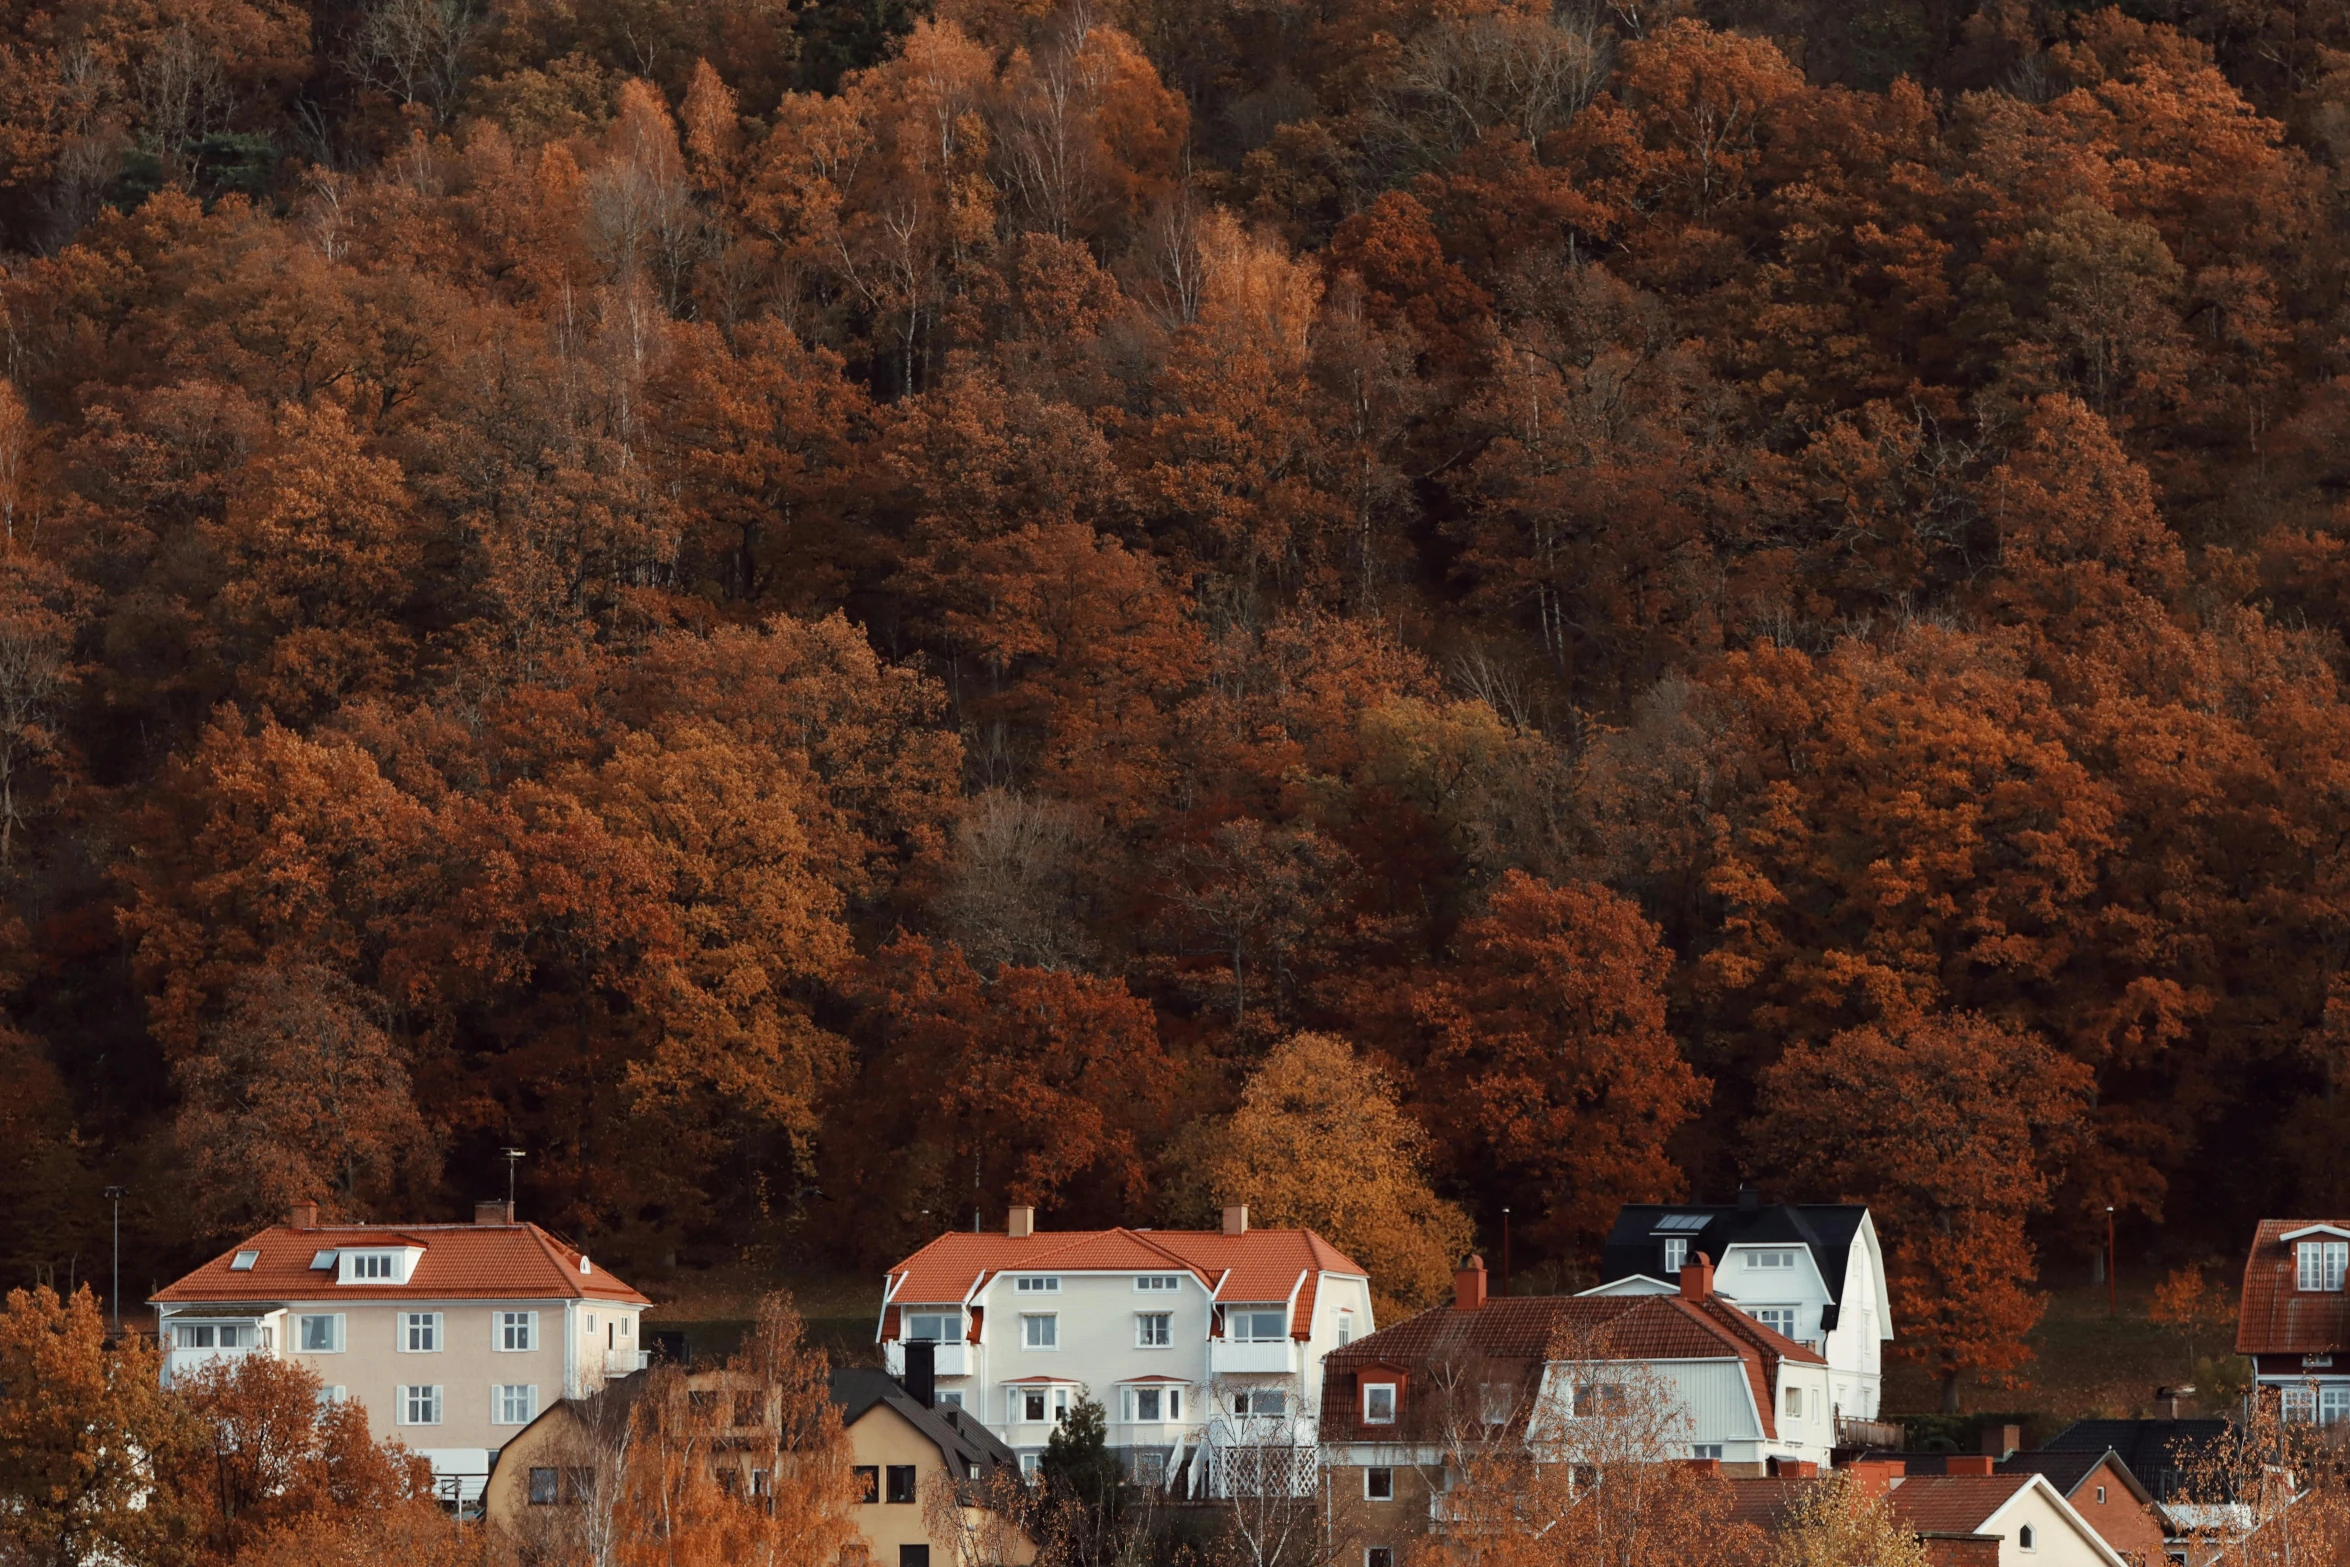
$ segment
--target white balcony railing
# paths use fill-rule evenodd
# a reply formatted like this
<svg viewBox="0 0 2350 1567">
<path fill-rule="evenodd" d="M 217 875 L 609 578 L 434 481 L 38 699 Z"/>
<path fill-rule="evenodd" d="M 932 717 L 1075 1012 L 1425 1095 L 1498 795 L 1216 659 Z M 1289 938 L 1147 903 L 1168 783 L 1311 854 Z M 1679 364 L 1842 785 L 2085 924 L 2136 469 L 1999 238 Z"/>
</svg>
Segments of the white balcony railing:
<svg viewBox="0 0 2350 1567">
<path fill-rule="evenodd" d="M 164 1361 L 164 1382 L 166 1386 L 173 1385 L 182 1377 L 215 1361 L 235 1361 L 257 1354 L 271 1354 L 269 1350 L 256 1347 L 204 1348 L 174 1348 L 167 1351 Z"/>
<path fill-rule="evenodd" d="M 934 1346 L 934 1373 L 938 1376 L 966 1376 L 972 1374 L 973 1348 L 965 1341 L 937 1342 Z M 888 1341 L 884 1347 L 885 1367 L 891 1375 L 903 1377 L 904 1372 L 904 1349 L 901 1341 Z"/>
<path fill-rule="evenodd" d="M 608 1378 L 627 1376 L 645 1369 L 650 1360 L 650 1352 L 643 1350 L 607 1350 L 604 1356 L 604 1375 Z"/>
<path fill-rule="evenodd" d="M 1237 1443 L 1218 1441 L 1208 1447 L 1209 1494 L 1218 1499 L 1250 1497 L 1281 1497 L 1302 1498 L 1315 1496 L 1318 1482 L 1318 1449 L 1311 1445 Z"/>
<path fill-rule="evenodd" d="M 1299 1370 L 1299 1354 L 1296 1342 L 1285 1338 L 1271 1341 L 1236 1341 L 1216 1338 L 1210 1341 L 1209 1368 L 1212 1374 L 1296 1374 Z"/>
</svg>

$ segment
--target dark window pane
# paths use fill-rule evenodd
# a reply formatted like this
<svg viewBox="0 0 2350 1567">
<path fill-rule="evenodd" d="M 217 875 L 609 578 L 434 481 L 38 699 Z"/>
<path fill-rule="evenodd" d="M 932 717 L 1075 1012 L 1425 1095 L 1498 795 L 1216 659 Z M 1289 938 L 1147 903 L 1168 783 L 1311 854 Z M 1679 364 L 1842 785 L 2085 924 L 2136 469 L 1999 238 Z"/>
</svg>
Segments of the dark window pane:
<svg viewBox="0 0 2350 1567">
<path fill-rule="evenodd" d="M 910 1504 L 916 1500 L 916 1467 L 912 1465 L 892 1465 L 887 1467 L 887 1502 L 895 1504 Z"/>
<path fill-rule="evenodd" d="M 528 1502 L 534 1505 L 553 1505 L 558 1499 L 558 1471 L 552 1467 L 532 1467 L 528 1473 Z"/>
<path fill-rule="evenodd" d="M 878 1503 L 880 1499 L 880 1472 L 878 1466 L 856 1466 L 853 1471 L 858 1500 L 865 1503 Z"/>
</svg>

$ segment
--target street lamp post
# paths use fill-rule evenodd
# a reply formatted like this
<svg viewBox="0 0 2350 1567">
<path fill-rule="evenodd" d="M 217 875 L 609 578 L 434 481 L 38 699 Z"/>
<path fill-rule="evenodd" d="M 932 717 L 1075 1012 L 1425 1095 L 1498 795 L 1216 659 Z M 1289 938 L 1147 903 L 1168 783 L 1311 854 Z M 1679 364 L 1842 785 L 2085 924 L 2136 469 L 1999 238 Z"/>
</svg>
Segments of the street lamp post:
<svg viewBox="0 0 2350 1567">
<path fill-rule="evenodd" d="M 509 1147 L 500 1148 L 500 1155 L 508 1165 L 508 1195 L 507 1212 L 509 1220 L 513 1219 L 516 1196 L 516 1171 L 518 1164 L 526 1155 L 526 1151 L 518 1147 Z"/>
<path fill-rule="evenodd" d="M 103 1196 L 112 1204 L 112 1281 L 110 1289 L 114 1336 L 118 1341 L 121 1336 L 119 1213 L 121 1200 L 127 1193 L 127 1188 L 119 1185 L 109 1185 L 103 1189 Z"/>
</svg>

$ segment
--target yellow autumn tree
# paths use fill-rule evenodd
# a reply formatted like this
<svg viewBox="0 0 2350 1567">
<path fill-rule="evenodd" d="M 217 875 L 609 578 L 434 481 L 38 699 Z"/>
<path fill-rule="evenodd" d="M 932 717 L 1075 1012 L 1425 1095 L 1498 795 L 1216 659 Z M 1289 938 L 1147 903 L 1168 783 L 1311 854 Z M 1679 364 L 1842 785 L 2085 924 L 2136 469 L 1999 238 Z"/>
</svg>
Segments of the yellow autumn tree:
<svg viewBox="0 0 2350 1567">
<path fill-rule="evenodd" d="M 1229 1118 L 1196 1122 L 1179 1135 L 1169 1157 L 1171 1201 L 1181 1218 L 1203 1222 L 1223 1203 L 1248 1203 L 1254 1223 L 1310 1228 L 1368 1268 L 1379 1309 L 1422 1307 L 1443 1297 L 1453 1268 L 1472 1243 L 1468 1215 L 1430 1189 L 1421 1158 L 1423 1133 L 1401 1108 L 1394 1082 L 1342 1037 L 1301 1032 L 1274 1048 L 1256 1068 Z"/>
</svg>

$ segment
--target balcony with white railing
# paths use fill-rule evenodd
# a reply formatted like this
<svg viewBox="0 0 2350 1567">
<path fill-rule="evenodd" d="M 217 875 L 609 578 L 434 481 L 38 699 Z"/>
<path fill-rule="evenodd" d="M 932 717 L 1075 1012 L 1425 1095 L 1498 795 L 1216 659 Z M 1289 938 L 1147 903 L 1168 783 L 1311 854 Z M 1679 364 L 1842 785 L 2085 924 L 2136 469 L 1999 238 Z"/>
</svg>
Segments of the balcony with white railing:
<svg viewBox="0 0 2350 1567">
<path fill-rule="evenodd" d="M 971 1375 L 974 1358 L 972 1346 L 960 1340 L 934 1343 L 934 1375 L 942 1377 Z M 903 1377 L 904 1372 L 904 1346 L 902 1341 L 888 1341 L 884 1346 L 885 1369 L 893 1376 Z"/>
<path fill-rule="evenodd" d="M 605 1351 L 603 1374 L 608 1378 L 627 1376 L 646 1369 L 650 1359 L 650 1352 L 645 1350 L 613 1350 Z"/>
<path fill-rule="evenodd" d="M 172 1385 L 188 1374 L 216 1362 L 234 1362 L 253 1355 L 275 1356 L 275 1324 L 250 1318 L 228 1320 L 193 1321 L 175 1318 L 166 1325 L 162 1377 L 165 1386 Z"/>
<path fill-rule="evenodd" d="M 1209 1370 L 1212 1375 L 1246 1374 L 1296 1374 L 1300 1368 L 1299 1347 L 1294 1340 L 1283 1337 L 1275 1340 L 1239 1340 L 1220 1338 L 1209 1340 Z"/>
<path fill-rule="evenodd" d="M 1248 1497 L 1310 1497 L 1316 1494 L 1319 1478 L 1318 1449 L 1309 1443 L 1231 1441 L 1222 1432 L 1207 1448 L 1209 1495 L 1220 1500 Z"/>
</svg>

